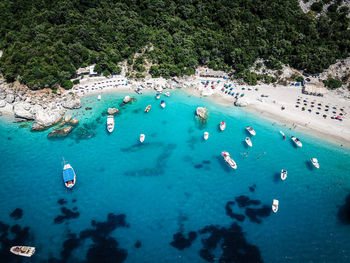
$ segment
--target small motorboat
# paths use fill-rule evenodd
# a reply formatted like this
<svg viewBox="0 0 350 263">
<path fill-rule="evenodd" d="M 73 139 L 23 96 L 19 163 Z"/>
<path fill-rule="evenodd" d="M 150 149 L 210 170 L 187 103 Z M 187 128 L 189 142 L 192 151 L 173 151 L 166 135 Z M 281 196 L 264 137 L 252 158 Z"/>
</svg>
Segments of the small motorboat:
<svg viewBox="0 0 350 263">
<path fill-rule="evenodd" d="M 253 136 L 257 135 L 256 134 L 255 130 L 252 128 L 254 127 L 248 126 L 247 125 L 246 130 Z"/>
<path fill-rule="evenodd" d="M 204 140 L 207 140 L 209 137 L 209 132 L 204 132 Z"/>
<path fill-rule="evenodd" d="M 221 121 L 219 126 L 221 131 L 224 131 L 226 127 L 226 123 L 223 121 Z"/>
<path fill-rule="evenodd" d="M 145 139 L 145 134 L 140 134 L 140 142 L 143 143 Z"/>
<path fill-rule="evenodd" d="M 279 205 L 279 200 L 273 199 L 272 210 L 274 213 L 277 213 Z"/>
<path fill-rule="evenodd" d="M 101 100 L 101 95 L 98 95 L 97 99 L 100 100 Z"/>
<path fill-rule="evenodd" d="M 283 170 L 282 168 L 281 173 L 281 179 L 284 180 L 287 178 L 287 170 Z"/>
<path fill-rule="evenodd" d="M 114 116 L 112 115 L 108 115 L 107 118 L 107 129 L 109 133 L 112 133 L 114 129 Z"/>
<path fill-rule="evenodd" d="M 249 147 L 252 147 L 252 143 L 250 138 L 248 136 L 247 138 L 246 136 L 245 141 Z"/>
<path fill-rule="evenodd" d="M 162 108 L 165 108 L 166 106 L 166 105 L 164 100 L 162 100 L 160 105 L 161 105 Z"/>
<path fill-rule="evenodd" d="M 66 187 L 70 189 L 75 185 L 76 181 L 76 175 L 74 171 L 74 170 L 70 164 L 65 162 L 65 160 L 63 160 L 64 165 L 63 170 L 63 180 Z"/>
<path fill-rule="evenodd" d="M 146 114 L 148 111 L 149 113 L 150 108 L 151 110 L 151 105 L 148 105 L 145 109 Z"/>
<path fill-rule="evenodd" d="M 35 247 L 25 246 L 14 246 L 10 248 L 10 252 L 12 252 L 12 253 L 20 256 L 31 257 L 35 252 Z"/>
<path fill-rule="evenodd" d="M 312 158 L 310 159 L 311 163 L 315 166 L 314 167 L 318 169 L 320 167 L 318 161 L 318 159 L 316 158 Z"/>
<path fill-rule="evenodd" d="M 164 95 L 168 97 L 170 97 L 170 93 L 169 92 L 165 92 Z"/>
<path fill-rule="evenodd" d="M 286 136 L 285 136 L 284 132 L 280 131 L 280 133 L 283 137 L 284 140 L 286 140 Z"/>
<path fill-rule="evenodd" d="M 233 159 L 231 158 L 229 153 L 224 151 L 224 152 L 221 153 L 225 161 L 231 168 L 236 169 L 237 169 L 237 165 Z"/>
<path fill-rule="evenodd" d="M 135 92 L 139 94 L 142 94 L 142 89 L 141 88 L 137 88 L 136 90 L 135 88 Z"/>
<path fill-rule="evenodd" d="M 156 99 L 160 99 L 160 94 L 158 92 L 156 95 Z"/>
<path fill-rule="evenodd" d="M 294 142 L 297 147 L 302 147 L 302 145 L 301 141 L 297 138 L 293 136 L 291 136 L 291 140 Z"/>
</svg>

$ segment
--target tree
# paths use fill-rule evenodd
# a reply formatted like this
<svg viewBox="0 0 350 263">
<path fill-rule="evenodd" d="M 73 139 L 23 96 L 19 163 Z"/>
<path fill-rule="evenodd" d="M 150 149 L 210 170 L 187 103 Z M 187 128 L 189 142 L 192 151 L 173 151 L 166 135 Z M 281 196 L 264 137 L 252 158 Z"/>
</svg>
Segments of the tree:
<svg viewBox="0 0 350 263">
<path fill-rule="evenodd" d="M 331 78 L 327 78 L 329 79 L 323 81 L 325 85 L 326 86 L 330 88 L 331 89 L 336 89 L 342 86 L 342 82 L 339 80 Z"/>
<path fill-rule="evenodd" d="M 314 11 L 319 13 L 320 12 L 322 11 L 323 7 L 323 3 L 321 2 L 315 2 L 311 5 L 310 9 Z"/>
</svg>

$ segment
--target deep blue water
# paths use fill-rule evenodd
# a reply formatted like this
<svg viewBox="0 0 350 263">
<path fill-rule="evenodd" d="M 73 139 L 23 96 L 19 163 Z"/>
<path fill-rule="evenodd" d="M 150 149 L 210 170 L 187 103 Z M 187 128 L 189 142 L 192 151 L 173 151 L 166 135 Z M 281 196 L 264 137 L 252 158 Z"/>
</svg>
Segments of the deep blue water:
<svg viewBox="0 0 350 263">
<path fill-rule="evenodd" d="M 162 109 L 153 94 L 137 96 L 137 102 L 119 107 L 124 94 L 103 94 L 101 102 L 96 100 L 97 95 L 83 98 L 83 109 L 70 112 L 80 120 L 79 126 L 65 140 L 49 140 L 45 137 L 49 131 L 34 133 L 4 118 L 0 123 L 1 152 L 0 159 L 1 177 L 0 200 L 0 262 L 20 262 L 22 258 L 8 254 L 9 245 L 24 244 L 36 247 L 36 255 L 22 262 L 220 262 L 270 262 L 350 262 L 350 225 L 339 217 L 339 212 L 350 192 L 350 151 L 308 135 L 284 129 L 287 136 L 296 135 L 303 143 L 303 148 L 295 148 L 289 139 L 284 141 L 278 131 L 284 128 L 238 109 L 219 106 L 203 98 L 191 97 L 178 90 L 170 98 L 164 97 L 168 107 Z M 73 190 L 67 190 L 62 183 L 62 156 L 70 162 L 77 174 L 77 182 Z M 122 112 L 115 118 L 116 125 L 113 134 L 108 134 L 105 127 L 106 117 L 103 113 L 111 106 L 117 106 Z M 210 110 L 208 122 L 202 125 L 193 115 L 197 106 L 205 106 Z M 229 169 L 220 156 L 222 150 L 229 151 L 237 163 L 238 170 Z M 244 143 L 246 125 L 252 125 L 258 134 L 252 138 L 253 147 L 249 150 Z M 318 170 L 311 168 L 307 160 L 312 157 L 317 157 L 322 167 Z M 273 198 L 280 200 L 279 212 L 275 215 L 270 211 Z M 288 178 L 282 182 L 279 178 L 280 169 L 288 169 Z M 224 132 L 218 131 L 218 123 L 224 119 L 228 125 Z M 146 134 L 146 140 L 141 146 L 138 140 L 140 132 Z M 210 131 L 209 141 L 202 140 L 204 131 Z M 151 110 L 147 115 L 143 111 L 148 104 L 152 104 Z M 10 216 L 16 208 L 20 209 Z M 86 110 L 89 105 L 93 110 Z"/>
</svg>

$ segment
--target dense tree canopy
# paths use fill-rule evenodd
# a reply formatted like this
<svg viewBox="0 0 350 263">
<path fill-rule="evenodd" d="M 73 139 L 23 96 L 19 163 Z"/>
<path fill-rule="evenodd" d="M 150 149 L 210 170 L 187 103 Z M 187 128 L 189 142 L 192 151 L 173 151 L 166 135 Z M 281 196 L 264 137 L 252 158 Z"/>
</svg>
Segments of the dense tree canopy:
<svg viewBox="0 0 350 263">
<path fill-rule="evenodd" d="M 0 5 L 0 48 L 5 52 L 0 61 L 0 70 L 8 81 L 18 79 L 33 89 L 69 85 L 66 81 L 75 76 L 76 69 L 97 62 L 97 69 L 104 74 L 121 72 L 117 62 L 127 59 L 140 74 L 145 70 L 144 60 L 154 63 L 149 72 L 154 76 L 170 77 L 178 75 L 193 74 L 196 66 L 205 65 L 214 69 L 235 70 L 242 73 L 259 58 L 265 59 L 269 67 L 278 69 L 281 62 L 311 73 L 319 72 L 326 68 L 338 58 L 344 58 L 349 55 L 350 41 L 349 20 L 346 16 L 349 10 L 340 6 L 338 0 L 328 7 L 327 13 L 316 19 L 311 15 L 303 13 L 296 0 L 95 0 L 1 0 Z M 144 57 L 134 61 L 132 56 L 147 46 L 152 48 L 147 48 Z"/>
</svg>

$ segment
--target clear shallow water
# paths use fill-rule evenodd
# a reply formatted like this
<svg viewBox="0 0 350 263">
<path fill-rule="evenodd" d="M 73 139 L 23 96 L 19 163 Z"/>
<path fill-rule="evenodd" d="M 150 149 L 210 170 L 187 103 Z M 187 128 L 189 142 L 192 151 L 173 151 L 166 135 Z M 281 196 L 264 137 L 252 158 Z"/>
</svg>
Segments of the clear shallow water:
<svg viewBox="0 0 350 263">
<path fill-rule="evenodd" d="M 103 94 L 99 103 L 94 95 L 83 99 L 83 108 L 71 113 L 80 119 L 80 126 L 65 140 L 48 140 L 45 135 L 49 132 L 32 133 L 26 128 L 4 121 L 0 122 L 1 156 L 0 221 L 9 226 L 29 227 L 28 236 L 25 231 L 19 232 L 17 241 L 38 247 L 35 256 L 24 262 L 208 262 L 203 258 L 223 258 L 223 262 L 349 262 L 350 227 L 339 220 L 337 214 L 350 190 L 349 172 L 350 152 L 310 136 L 292 131 L 285 131 L 287 137 L 294 134 L 302 140 L 304 146 L 300 149 L 295 148 L 288 139 L 284 141 L 279 133 L 281 127 L 235 108 L 228 108 L 212 104 L 208 100 L 189 96 L 178 90 L 170 98 L 164 97 L 168 107 L 162 109 L 153 94 L 137 96 L 138 101 L 120 108 L 119 103 L 125 94 Z M 62 156 L 71 163 L 77 174 L 77 183 L 72 191 L 65 190 L 62 180 Z M 113 134 L 108 134 L 105 128 L 106 117 L 101 114 L 112 106 L 119 107 L 122 113 L 115 118 L 116 125 Z M 194 117 L 195 107 L 204 105 L 211 111 L 206 125 L 200 124 Z M 236 171 L 229 169 L 220 156 L 222 150 L 229 151 L 239 167 Z M 170 244 L 179 231 L 187 238 L 190 231 L 196 238 L 191 242 L 179 242 L 181 249 L 176 248 Z M 244 129 L 245 125 L 252 125 L 258 134 L 252 138 L 253 145 L 251 149 L 246 148 L 244 139 L 247 135 Z M 16 229 L 6 230 L 6 226 L 0 225 L 0 232 L 8 234 L 8 240 L 1 236 L 2 252 L 6 251 Z M 239 208 L 236 198 L 242 195 L 262 203 Z M 321 166 L 319 170 L 311 169 L 307 162 L 310 157 L 318 157 Z M 276 215 L 269 211 L 274 198 L 280 201 L 279 211 Z M 0 262 L 10 262 L 19 258 L 1 252 Z M 18 219 L 8 216 L 17 208 L 23 209 L 23 216 Z M 280 169 L 288 169 L 288 178 L 283 183 L 279 178 Z M 60 220 L 64 206 L 74 218 Z M 228 126 L 224 132 L 219 132 L 218 123 L 224 119 Z M 232 218 L 227 214 L 231 211 L 244 217 L 243 221 Z M 146 133 L 146 142 L 141 146 L 138 141 L 140 133 Z M 210 131 L 209 141 L 203 142 L 203 131 Z M 152 104 L 152 110 L 146 115 L 143 111 L 148 104 Z M 138 240 L 142 244 L 138 249 L 134 246 Z M 109 258 L 104 261 L 102 257 L 106 252 Z M 58 199 L 64 199 L 65 204 L 59 204 Z M 235 202 L 231 207 L 226 205 L 231 201 Z M 93 110 L 84 110 L 89 105 Z M 254 218 L 260 212 L 263 216 Z"/>
</svg>

